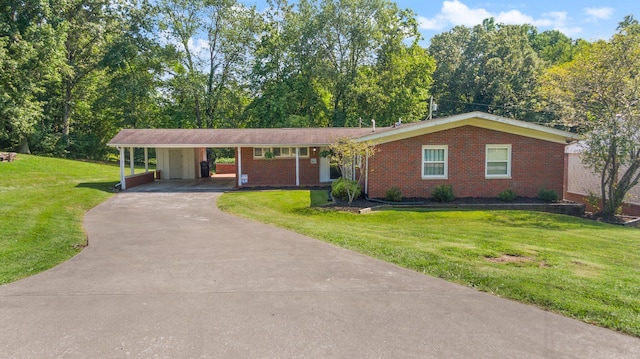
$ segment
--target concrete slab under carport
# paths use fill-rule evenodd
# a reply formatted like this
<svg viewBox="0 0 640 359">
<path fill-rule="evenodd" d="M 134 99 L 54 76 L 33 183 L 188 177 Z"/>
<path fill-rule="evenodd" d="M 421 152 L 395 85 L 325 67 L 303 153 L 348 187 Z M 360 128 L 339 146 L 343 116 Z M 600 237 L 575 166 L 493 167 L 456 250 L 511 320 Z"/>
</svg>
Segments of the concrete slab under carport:
<svg viewBox="0 0 640 359">
<path fill-rule="evenodd" d="M 213 205 L 220 193 L 191 191 L 137 193 L 124 191 L 90 211 L 84 219 L 90 245 L 77 256 L 49 271 L 0 287 L 0 358 L 150 358 L 154 357 L 183 358 L 640 358 L 640 339 L 627 336 L 437 279 L 265 224 L 248 221 L 220 211 Z"/>
<path fill-rule="evenodd" d="M 214 175 L 208 178 L 188 179 L 155 180 L 154 182 L 134 187 L 126 190 L 126 192 L 219 192 L 233 189 L 236 185 L 236 176 L 232 174 L 225 174 L 221 175 Z"/>
</svg>

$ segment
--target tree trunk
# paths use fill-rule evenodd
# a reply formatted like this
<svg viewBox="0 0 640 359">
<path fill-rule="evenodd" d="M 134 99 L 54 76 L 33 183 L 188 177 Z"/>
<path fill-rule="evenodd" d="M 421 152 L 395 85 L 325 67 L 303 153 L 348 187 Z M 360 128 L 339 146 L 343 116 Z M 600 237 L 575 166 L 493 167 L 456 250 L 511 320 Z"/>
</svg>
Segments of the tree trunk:
<svg viewBox="0 0 640 359">
<path fill-rule="evenodd" d="M 65 81 L 65 95 L 63 103 L 63 116 L 62 120 L 63 130 L 63 135 L 66 147 L 69 145 L 70 123 L 71 106 L 72 96 L 72 91 L 73 85 L 72 80 L 69 79 Z"/>
<path fill-rule="evenodd" d="M 18 152 L 22 154 L 31 154 L 27 137 L 25 136 L 23 136 L 20 141 L 19 151 Z"/>
</svg>

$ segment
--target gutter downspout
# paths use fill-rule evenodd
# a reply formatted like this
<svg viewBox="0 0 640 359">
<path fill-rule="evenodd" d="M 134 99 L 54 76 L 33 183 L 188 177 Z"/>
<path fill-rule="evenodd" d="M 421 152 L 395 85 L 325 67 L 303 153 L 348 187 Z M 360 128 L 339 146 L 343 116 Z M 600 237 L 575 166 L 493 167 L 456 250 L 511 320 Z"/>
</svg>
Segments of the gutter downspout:
<svg viewBox="0 0 640 359">
<path fill-rule="evenodd" d="M 365 193 L 365 197 L 368 197 L 368 182 L 369 180 L 368 176 L 369 170 L 369 157 L 367 156 L 365 160 L 365 187 L 364 189 Z"/>
</svg>

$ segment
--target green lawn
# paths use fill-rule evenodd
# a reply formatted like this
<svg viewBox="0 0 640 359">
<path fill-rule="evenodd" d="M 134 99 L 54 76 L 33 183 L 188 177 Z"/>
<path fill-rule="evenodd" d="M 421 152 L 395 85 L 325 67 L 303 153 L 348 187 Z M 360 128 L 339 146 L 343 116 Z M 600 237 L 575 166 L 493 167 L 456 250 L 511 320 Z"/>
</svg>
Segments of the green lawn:
<svg viewBox="0 0 640 359">
<path fill-rule="evenodd" d="M 72 257 L 86 244 L 86 235 L 83 230 L 82 223 L 85 212 L 111 196 L 111 189 L 119 180 L 119 166 L 24 155 L 19 155 L 15 162 L 0 162 L 0 284 L 11 282 L 50 268 Z"/>
<path fill-rule="evenodd" d="M 361 215 L 334 211 L 319 207 L 310 208 L 310 203 L 322 203 L 327 198 L 323 191 L 269 191 L 265 192 L 237 192 L 225 194 L 218 199 L 220 209 L 245 217 L 282 227 L 424 273 L 501 296 L 532 304 L 568 316 L 640 337 L 640 230 L 609 225 L 567 216 L 522 211 L 392 210 Z"/>
</svg>

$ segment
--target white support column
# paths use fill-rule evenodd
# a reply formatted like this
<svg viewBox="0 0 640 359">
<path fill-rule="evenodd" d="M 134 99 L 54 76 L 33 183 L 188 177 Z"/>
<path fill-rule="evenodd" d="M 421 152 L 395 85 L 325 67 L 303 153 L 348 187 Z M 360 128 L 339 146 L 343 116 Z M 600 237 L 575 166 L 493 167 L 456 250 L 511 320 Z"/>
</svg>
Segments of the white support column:
<svg viewBox="0 0 640 359">
<path fill-rule="evenodd" d="M 300 170 L 299 159 L 300 161 L 299 154 L 299 147 L 296 147 L 296 186 L 300 186 Z"/>
<path fill-rule="evenodd" d="M 242 187 L 242 168 L 241 151 L 241 147 L 237 147 L 237 181 L 238 187 Z"/>
<path fill-rule="evenodd" d="M 148 149 L 146 146 L 144 149 L 144 155 L 145 169 L 145 173 L 149 172 L 149 168 L 148 153 Z"/>
<path fill-rule="evenodd" d="M 120 159 L 119 157 L 120 163 L 120 179 L 121 189 L 124 190 L 126 189 L 125 174 L 125 165 L 126 167 L 125 160 L 125 149 L 126 148 L 123 147 L 119 148 L 120 154 Z"/>
<path fill-rule="evenodd" d="M 130 174 L 133 175 L 134 175 L 134 148 L 132 147 L 129 148 L 130 166 Z"/>
</svg>

